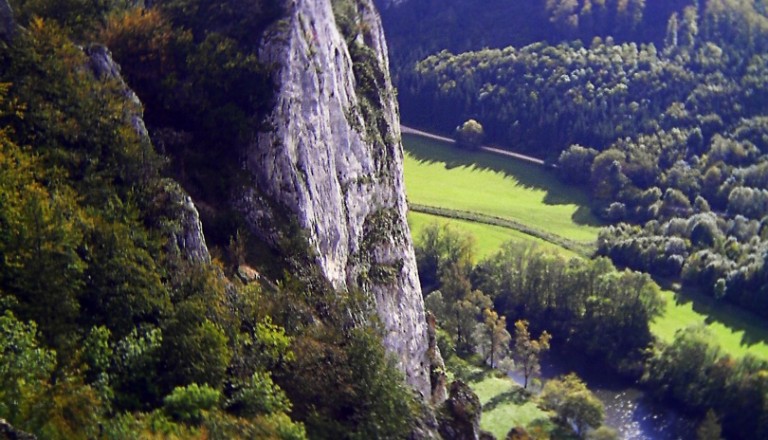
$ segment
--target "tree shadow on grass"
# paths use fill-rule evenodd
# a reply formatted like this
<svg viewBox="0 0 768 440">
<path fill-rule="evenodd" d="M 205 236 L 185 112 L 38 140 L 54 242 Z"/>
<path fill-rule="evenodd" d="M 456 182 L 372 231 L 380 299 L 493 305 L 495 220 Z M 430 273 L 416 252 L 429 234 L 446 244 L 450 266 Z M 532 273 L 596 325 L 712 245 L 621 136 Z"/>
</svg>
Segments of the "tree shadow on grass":
<svg viewBox="0 0 768 440">
<path fill-rule="evenodd" d="M 600 222 L 590 212 L 588 206 L 589 201 L 588 196 L 581 187 L 568 186 L 560 182 L 555 174 L 541 166 L 483 151 L 468 151 L 447 143 L 410 134 L 403 134 L 403 143 L 405 151 L 418 162 L 429 164 L 443 164 L 446 169 L 465 168 L 472 170 L 496 172 L 515 180 L 516 184 L 524 188 L 545 191 L 545 196 L 543 202 L 548 205 L 575 205 L 580 206 L 572 219 L 579 224 L 594 226 L 599 226 Z"/>
<path fill-rule="evenodd" d="M 601 227 L 606 226 L 606 223 L 597 218 L 588 206 L 583 205 L 579 205 L 579 206 L 572 216 L 572 220 L 577 224 L 590 226 L 597 227 Z"/>
<path fill-rule="evenodd" d="M 743 331 L 740 344 L 747 347 L 761 343 L 768 345 L 768 321 L 754 313 L 722 300 L 718 300 L 706 295 L 697 289 L 685 287 L 681 289 L 668 281 L 656 279 L 663 288 L 675 291 L 675 302 L 679 305 L 691 304 L 694 311 L 704 316 L 706 324 L 718 323 L 735 332 Z"/>
<path fill-rule="evenodd" d="M 464 167 L 475 170 L 486 170 L 496 172 L 515 179 L 522 187 L 544 190 L 548 190 L 557 179 L 554 175 L 538 165 L 530 164 L 510 158 L 483 151 L 471 151 L 460 148 L 454 145 L 412 134 L 403 134 L 403 142 L 404 150 L 412 157 L 420 162 L 430 164 L 443 164 L 448 170 Z"/>
<path fill-rule="evenodd" d="M 487 373 L 487 372 L 481 369 L 476 369 L 478 370 L 474 370 L 465 376 L 465 382 L 471 383 L 474 382 L 478 382 L 482 381 L 485 377 Z"/>
<path fill-rule="evenodd" d="M 501 405 L 509 403 L 516 405 L 521 405 L 529 401 L 531 397 L 531 393 L 528 391 L 520 387 L 516 387 L 495 396 L 484 405 L 483 406 L 483 411 L 490 411 Z"/>
</svg>

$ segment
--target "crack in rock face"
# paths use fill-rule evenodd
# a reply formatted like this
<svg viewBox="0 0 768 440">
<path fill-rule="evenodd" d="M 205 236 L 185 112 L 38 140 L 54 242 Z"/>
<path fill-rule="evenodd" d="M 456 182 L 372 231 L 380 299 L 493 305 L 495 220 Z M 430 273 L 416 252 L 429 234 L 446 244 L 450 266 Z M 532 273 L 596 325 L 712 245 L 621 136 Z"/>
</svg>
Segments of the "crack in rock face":
<svg viewBox="0 0 768 440">
<path fill-rule="evenodd" d="M 330 0 L 295 0 L 287 3 L 287 15 L 268 31 L 260 51 L 260 60 L 276 67 L 275 80 L 277 87 L 274 109 L 267 119 L 268 131 L 261 132 L 249 147 L 246 156 L 246 166 L 254 178 L 239 203 L 254 232 L 270 243 L 277 244 L 280 238 L 276 228 L 267 226 L 272 220 L 263 199 L 278 201 L 306 233 L 311 251 L 320 270 L 339 291 L 360 290 L 374 298 L 384 332 L 384 345 L 396 358 L 409 384 L 426 398 L 431 395 L 427 327 L 411 238 L 406 219 L 406 205 L 403 178 L 403 159 L 397 104 L 389 76 L 386 43 L 378 14 L 370 0 L 355 1 L 357 26 L 364 30 L 356 38 L 346 39 L 339 30 Z M 367 54 L 366 66 L 376 79 L 374 93 L 360 94 L 352 51 Z"/>
</svg>

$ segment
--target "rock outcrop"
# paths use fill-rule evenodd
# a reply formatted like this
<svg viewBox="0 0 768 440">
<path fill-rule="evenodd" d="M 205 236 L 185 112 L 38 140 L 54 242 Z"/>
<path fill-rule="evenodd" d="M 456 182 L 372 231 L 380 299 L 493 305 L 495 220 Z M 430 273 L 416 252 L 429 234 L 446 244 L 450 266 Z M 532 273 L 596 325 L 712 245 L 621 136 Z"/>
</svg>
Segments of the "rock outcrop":
<svg viewBox="0 0 768 440">
<path fill-rule="evenodd" d="M 7 440 L 37 440 L 37 437 L 33 435 L 15 428 L 14 426 L 13 426 L 4 419 L 0 418 L 0 439 Z"/>
<path fill-rule="evenodd" d="M 110 51 L 105 46 L 98 44 L 93 44 L 84 49 L 89 58 L 90 66 L 96 77 L 102 80 L 111 80 L 116 81 L 125 98 L 130 104 L 127 108 L 125 117 L 143 141 L 150 142 L 149 135 L 143 119 L 143 107 L 139 98 L 136 94 L 125 82 L 120 73 L 120 67 L 113 59 Z"/>
<path fill-rule="evenodd" d="M 246 165 L 253 177 L 253 183 L 237 202 L 249 222 L 252 231 L 277 247 L 287 232 L 276 223 L 276 211 L 295 221 L 305 231 L 310 252 L 322 273 L 339 290 L 361 290 L 374 298 L 379 316 L 385 330 L 384 345 L 396 355 L 409 383 L 427 398 L 431 393 L 427 330 L 411 239 L 406 219 L 406 205 L 402 171 L 403 159 L 397 105 L 389 74 L 386 43 L 378 14 L 370 0 L 353 0 L 334 2 L 335 14 L 330 0 L 291 0 L 286 2 L 287 16 L 269 31 L 262 45 L 260 59 L 277 66 L 275 107 L 267 121 L 268 130 L 260 133 L 247 152 Z"/>
<path fill-rule="evenodd" d="M 169 179 L 165 181 L 158 196 L 163 198 L 161 204 L 169 215 L 174 221 L 169 225 L 165 225 L 169 237 L 168 246 L 174 249 L 168 249 L 180 254 L 190 261 L 202 263 L 209 263 L 211 259 L 204 235 L 198 211 L 191 198 L 177 183 Z M 99 80 L 106 81 L 114 81 L 118 86 L 118 91 L 126 101 L 125 112 L 125 119 L 144 143 L 151 143 L 150 137 L 143 118 L 143 106 L 138 96 L 125 82 L 120 73 L 120 67 L 113 59 L 109 50 L 104 45 L 94 44 L 83 49 L 88 56 L 90 69 Z"/>
<path fill-rule="evenodd" d="M 447 378 L 444 367 L 444 361 L 437 345 L 437 336 L 436 331 L 437 325 L 435 316 L 430 312 L 426 312 L 426 316 L 428 329 L 428 358 L 430 362 L 430 378 L 432 389 L 432 404 L 439 405 L 443 403 L 447 398 Z"/>
<path fill-rule="evenodd" d="M 457 440 L 481 440 L 482 434 L 479 428 L 482 406 L 479 399 L 467 385 L 460 381 L 454 381 L 450 387 L 449 398 L 445 402 L 438 416 L 439 424 L 439 431 L 443 438 Z"/>
<path fill-rule="evenodd" d="M 211 263 L 211 257 L 205 240 L 202 223 L 197 208 L 190 197 L 176 182 L 169 179 L 165 181 L 162 190 L 158 196 L 164 198 L 163 203 L 170 218 L 176 219 L 172 225 L 166 225 L 166 231 L 170 237 L 168 243 L 169 251 L 180 254 L 189 261 L 196 263 Z"/>
</svg>

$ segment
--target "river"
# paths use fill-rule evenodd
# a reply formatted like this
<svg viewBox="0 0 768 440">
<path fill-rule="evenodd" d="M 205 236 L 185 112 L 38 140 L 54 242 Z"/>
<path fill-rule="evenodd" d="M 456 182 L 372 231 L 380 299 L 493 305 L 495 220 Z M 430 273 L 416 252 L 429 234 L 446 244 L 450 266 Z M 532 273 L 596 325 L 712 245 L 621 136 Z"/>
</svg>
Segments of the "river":
<svg viewBox="0 0 768 440">
<path fill-rule="evenodd" d="M 583 378 L 593 393 L 604 403 L 606 414 L 606 424 L 617 429 L 623 438 L 627 440 L 688 440 L 695 437 L 695 423 L 684 418 L 673 408 L 655 403 L 640 389 L 633 384 L 602 369 L 590 368 L 583 365 L 576 365 L 564 357 L 559 359 L 551 354 L 541 367 L 545 379 L 573 371 Z M 406 127 L 402 127 L 404 133 L 423 137 L 451 144 L 454 140 L 434 134 L 424 132 Z M 508 152 L 490 151 L 496 155 L 500 154 L 540 166 L 544 163 L 540 159 L 529 157 L 519 157 Z M 438 155 L 422 157 L 426 160 L 443 161 L 445 157 Z M 406 150 L 413 152 L 409 148 L 409 137 L 404 135 L 403 139 Z M 522 378 L 513 376 L 517 382 L 522 383 Z"/>
<path fill-rule="evenodd" d="M 589 388 L 604 404 L 606 417 L 605 424 L 618 430 L 622 439 L 629 440 L 690 440 L 695 438 L 695 422 L 685 417 L 673 408 L 653 401 L 644 391 L 625 379 L 601 369 L 587 368 L 583 365 L 567 365 L 570 363 L 553 355 L 545 359 L 542 365 L 542 377 L 547 379 L 574 371 L 586 382 Z M 523 381 L 522 375 L 515 373 L 510 376 L 521 385 Z"/>
</svg>

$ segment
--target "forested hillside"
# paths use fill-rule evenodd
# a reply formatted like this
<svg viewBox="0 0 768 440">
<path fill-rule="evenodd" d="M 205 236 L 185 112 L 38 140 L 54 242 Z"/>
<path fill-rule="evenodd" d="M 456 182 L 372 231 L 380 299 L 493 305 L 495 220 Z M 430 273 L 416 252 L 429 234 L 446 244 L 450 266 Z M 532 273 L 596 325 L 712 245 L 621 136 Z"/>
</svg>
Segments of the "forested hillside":
<svg viewBox="0 0 768 440">
<path fill-rule="evenodd" d="M 355 291 L 338 293 L 310 263 L 311 254 L 297 229 L 281 250 L 255 245 L 234 211 L 226 208 L 227 194 L 242 182 L 240 141 L 253 138 L 275 90 L 270 68 L 256 53 L 263 31 L 283 15 L 282 2 L 172 0 L 151 2 L 79 0 L 17 0 L 0 3 L 0 293 L 0 419 L 41 439 L 130 438 L 400 438 L 409 433 L 420 405 L 383 347 L 371 298 Z M 203 226 L 188 191 L 203 207 Z"/>
<path fill-rule="evenodd" d="M 398 72 L 429 55 L 444 50 L 458 53 L 486 48 L 499 48 L 512 45 L 518 47 L 541 41 L 553 44 L 566 40 L 581 39 L 588 42 L 595 36 L 612 36 L 620 42 L 631 41 L 662 44 L 667 20 L 674 11 L 680 13 L 685 6 L 692 4 L 690 0 L 655 1 L 651 0 L 492 0 L 485 1 L 473 0 L 406 0 L 397 2 L 378 0 L 388 34 L 394 71 Z"/>
<path fill-rule="evenodd" d="M 590 186 L 595 213 L 614 223 L 627 222 L 602 233 L 599 250 L 616 262 L 663 276 L 682 277 L 685 283 L 700 286 L 712 294 L 767 315 L 764 223 L 768 210 L 765 174 L 765 156 L 768 152 L 766 114 L 768 107 L 768 56 L 768 21 L 763 3 L 713 0 L 689 5 L 668 17 L 661 41 L 631 41 L 632 32 L 553 44 L 545 42 L 455 54 L 445 51 L 427 57 L 411 69 L 403 66 L 399 82 L 404 122 L 448 132 L 470 117 L 481 122 L 490 141 L 542 155 L 558 165 L 564 180 Z"/>
</svg>

